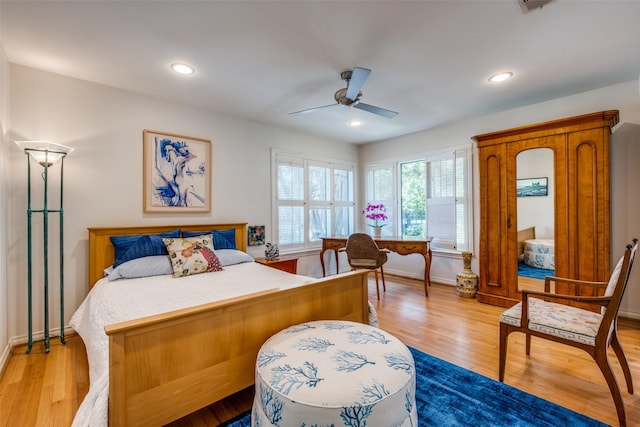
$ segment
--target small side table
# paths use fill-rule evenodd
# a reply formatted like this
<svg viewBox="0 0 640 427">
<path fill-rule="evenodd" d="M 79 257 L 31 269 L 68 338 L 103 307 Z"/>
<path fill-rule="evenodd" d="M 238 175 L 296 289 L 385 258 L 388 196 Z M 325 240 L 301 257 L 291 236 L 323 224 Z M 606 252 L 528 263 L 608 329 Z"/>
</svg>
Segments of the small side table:
<svg viewBox="0 0 640 427">
<path fill-rule="evenodd" d="M 255 261 L 261 264 L 277 269 L 294 274 L 297 274 L 297 264 L 298 258 L 294 256 L 281 256 L 277 259 L 273 260 L 268 260 L 264 257 L 260 258 L 256 258 Z"/>
</svg>

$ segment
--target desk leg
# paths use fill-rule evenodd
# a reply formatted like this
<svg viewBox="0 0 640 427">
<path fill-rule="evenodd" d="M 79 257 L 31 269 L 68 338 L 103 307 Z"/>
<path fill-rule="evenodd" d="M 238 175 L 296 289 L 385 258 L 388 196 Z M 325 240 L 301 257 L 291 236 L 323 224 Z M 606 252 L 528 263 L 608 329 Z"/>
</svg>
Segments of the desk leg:
<svg viewBox="0 0 640 427">
<path fill-rule="evenodd" d="M 326 275 L 325 265 L 324 261 L 324 257 L 325 249 L 321 249 L 320 254 L 320 259 L 323 275 L 324 278 Z M 338 260 L 339 256 L 338 251 L 334 250 L 333 250 L 336 262 L 336 274 L 340 273 L 339 272 L 339 267 Z"/>
<path fill-rule="evenodd" d="M 423 255 L 425 260 L 424 279 L 424 284 L 425 296 L 428 297 L 428 287 L 431 286 L 430 275 L 430 269 L 431 257 L 432 253 L 430 249 L 429 248 L 428 253 L 424 254 Z"/>
<path fill-rule="evenodd" d="M 322 276 L 324 277 L 326 276 L 325 271 L 324 256 L 325 250 L 323 247 L 320 252 L 320 259 L 322 270 Z"/>
</svg>

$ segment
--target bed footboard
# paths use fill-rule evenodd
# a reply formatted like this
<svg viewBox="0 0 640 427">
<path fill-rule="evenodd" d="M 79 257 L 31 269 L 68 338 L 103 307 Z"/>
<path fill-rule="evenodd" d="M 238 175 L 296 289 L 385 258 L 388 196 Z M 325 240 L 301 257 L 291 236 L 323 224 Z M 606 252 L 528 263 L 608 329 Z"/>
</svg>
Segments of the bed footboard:
<svg viewBox="0 0 640 427">
<path fill-rule="evenodd" d="M 306 284 L 290 286 L 241 297 L 112 325 L 105 328 L 109 341 L 110 360 L 109 425 L 117 426 L 164 425 L 254 384 L 255 358 L 261 346 L 270 336 L 289 326 L 307 321 L 327 319 L 346 320 L 364 323 L 368 321 L 368 288 L 367 271 L 356 271 L 326 278 Z"/>
</svg>

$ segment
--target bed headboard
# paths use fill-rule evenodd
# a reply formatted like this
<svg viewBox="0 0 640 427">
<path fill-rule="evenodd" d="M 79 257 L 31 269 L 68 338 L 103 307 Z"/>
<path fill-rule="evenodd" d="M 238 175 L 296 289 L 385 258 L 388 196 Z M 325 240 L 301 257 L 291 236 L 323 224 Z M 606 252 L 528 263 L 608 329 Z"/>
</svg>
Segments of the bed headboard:
<svg viewBox="0 0 640 427">
<path fill-rule="evenodd" d="M 524 251 L 524 240 L 536 239 L 535 230 L 535 226 L 527 228 L 518 231 L 517 235 L 518 249 L 518 256 L 522 255 Z"/>
<path fill-rule="evenodd" d="M 173 230 L 179 228 L 183 231 L 201 231 L 205 232 L 213 230 L 223 230 L 234 229 L 236 245 L 237 249 L 246 252 L 247 242 L 247 223 L 226 223 L 222 224 L 201 224 L 179 225 L 145 226 L 132 226 L 98 227 L 88 228 L 89 236 L 89 257 L 88 261 L 89 267 L 89 289 L 93 286 L 95 282 L 104 276 L 103 270 L 114 263 L 114 249 L 110 239 L 111 236 L 122 235 L 151 234 L 156 234 Z"/>
</svg>

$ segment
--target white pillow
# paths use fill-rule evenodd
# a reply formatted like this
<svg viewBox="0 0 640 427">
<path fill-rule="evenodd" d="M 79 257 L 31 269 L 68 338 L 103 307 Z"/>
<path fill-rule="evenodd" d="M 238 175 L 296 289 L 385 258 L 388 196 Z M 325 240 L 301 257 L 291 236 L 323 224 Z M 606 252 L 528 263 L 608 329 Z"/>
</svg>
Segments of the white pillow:
<svg viewBox="0 0 640 427">
<path fill-rule="evenodd" d="M 168 255 L 159 255 L 139 258 L 128 261 L 115 268 L 109 267 L 103 271 L 109 282 L 110 281 L 121 279 L 173 274 L 173 270 Z M 248 262 L 253 262 L 256 260 L 245 252 L 233 249 L 217 249 L 215 251 L 223 267 Z"/>
<path fill-rule="evenodd" d="M 215 249 L 215 252 L 219 259 L 223 267 L 247 262 L 253 262 L 256 260 L 254 258 L 245 252 L 239 250 L 231 249 Z"/>
<path fill-rule="evenodd" d="M 108 281 L 133 278 L 172 274 L 173 271 L 170 259 L 167 255 L 158 255 L 156 256 L 150 256 L 134 259 L 121 264 L 114 269 L 110 267 L 104 271 Z"/>
</svg>

